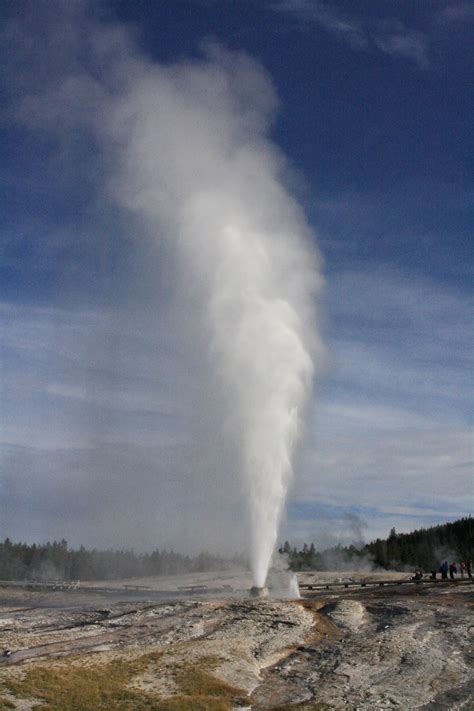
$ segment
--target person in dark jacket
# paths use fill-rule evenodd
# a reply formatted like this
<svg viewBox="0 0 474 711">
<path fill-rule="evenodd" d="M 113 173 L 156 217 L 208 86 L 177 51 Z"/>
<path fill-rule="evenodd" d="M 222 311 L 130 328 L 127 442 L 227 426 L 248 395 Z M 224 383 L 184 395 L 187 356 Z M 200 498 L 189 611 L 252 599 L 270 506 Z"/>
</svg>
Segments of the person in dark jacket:
<svg viewBox="0 0 474 711">
<path fill-rule="evenodd" d="M 447 561 L 444 561 L 440 567 L 439 571 L 440 571 L 442 578 L 443 579 L 447 579 L 448 575 L 448 565 Z"/>
<path fill-rule="evenodd" d="M 451 577 L 452 581 L 457 573 L 457 567 L 455 562 L 452 562 L 449 567 L 449 569 L 450 579 Z"/>
</svg>

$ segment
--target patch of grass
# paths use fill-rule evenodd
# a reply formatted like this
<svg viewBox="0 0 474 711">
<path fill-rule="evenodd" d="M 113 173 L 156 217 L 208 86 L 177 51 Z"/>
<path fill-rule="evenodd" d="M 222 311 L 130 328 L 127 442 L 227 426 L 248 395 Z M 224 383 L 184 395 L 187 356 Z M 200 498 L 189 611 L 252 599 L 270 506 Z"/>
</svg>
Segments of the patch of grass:
<svg viewBox="0 0 474 711">
<path fill-rule="evenodd" d="M 242 690 L 216 678 L 200 667 L 195 665 L 179 670 L 176 675 L 175 679 L 183 694 L 211 697 L 219 697 L 235 702 L 242 701 L 244 697 Z"/>
<path fill-rule="evenodd" d="M 15 709 L 16 705 L 11 701 L 0 697 L 0 710 L 2 711 L 5 709 Z"/>
<path fill-rule="evenodd" d="M 212 671 L 219 667 L 219 666 L 224 660 L 223 658 L 217 655 L 206 655 L 199 658 L 198 664 L 199 668 L 206 670 Z"/>
<path fill-rule="evenodd" d="M 36 707 L 44 711 L 92 711 L 103 709 L 114 711 L 124 709 L 133 709 L 139 711 L 157 708 L 149 703 L 153 701 L 148 695 L 129 690 L 127 685 L 135 673 L 133 663 L 113 662 L 108 664 L 86 668 L 75 665 L 59 665 L 53 668 L 35 667 L 29 670 L 22 680 L 6 680 L 5 685 L 11 693 L 20 698 L 32 698 L 42 701 L 45 705 Z"/>
<path fill-rule="evenodd" d="M 162 658 L 162 653 L 151 653 L 132 660 L 117 660 L 109 663 L 85 666 L 69 662 L 48 667 L 36 666 L 28 670 L 22 679 L 7 679 L 3 685 L 16 697 L 34 699 L 43 703 L 34 707 L 40 711 L 145 711 L 229 711 L 246 698 L 242 691 L 214 677 L 202 667 L 215 668 L 220 661 L 216 657 L 202 658 L 202 665 L 176 666 L 172 672 L 180 693 L 165 700 L 150 692 L 128 688 L 130 683 L 136 675 L 144 671 Z"/>
<path fill-rule="evenodd" d="M 269 711 L 329 711 L 330 707 L 323 703 L 319 703 L 315 702 L 313 703 L 301 702 L 303 703 L 291 704 L 285 704 L 274 707 Z"/>
<path fill-rule="evenodd" d="M 217 698 L 189 696 L 179 695 L 162 701 L 158 707 L 159 711 L 231 711 L 233 706 L 228 700 L 221 698 Z"/>
</svg>

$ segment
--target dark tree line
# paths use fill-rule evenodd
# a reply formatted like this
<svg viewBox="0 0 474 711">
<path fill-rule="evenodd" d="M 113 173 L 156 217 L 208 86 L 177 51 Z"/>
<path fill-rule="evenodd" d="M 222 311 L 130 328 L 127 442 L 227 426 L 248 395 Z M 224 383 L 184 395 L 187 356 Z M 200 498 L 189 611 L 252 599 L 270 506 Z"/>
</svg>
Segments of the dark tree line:
<svg viewBox="0 0 474 711">
<path fill-rule="evenodd" d="M 420 568 L 426 571 L 438 570 L 440 563 L 447 558 L 451 562 L 466 562 L 474 557 L 474 521 L 469 517 L 457 521 L 407 533 L 397 533 L 393 527 L 387 539 L 377 539 L 367 544 L 358 546 L 339 546 L 320 552 L 313 545 L 304 544 L 301 550 L 291 547 L 287 540 L 278 552 L 287 554 L 292 570 L 313 570 L 354 569 L 367 562 L 386 569 L 402 570 L 406 568 Z"/>
<path fill-rule="evenodd" d="M 65 540 L 42 544 L 13 543 L 8 537 L 0 545 L 0 580 L 107 580 L 192 572 L 200 572 L 224 569 L 243 562 L 240 558 L 226 559 L 205 553 L 193 557 L 164 550 L 140 554 L 125 550 L 88 550 L 82 546 L 76 550 L 69 548 Z M 314 570 L 357 569 L 368 563 L 387 569 L 421 568 L 426 571 L 437 570 L 444 559 L 458 562 L 472 560 L 474 552 L 474 521 L 470 516 L 454 522 L 401 534 L 392 529 L 387 539 L 377 539 L 365 545 L 339 546 L 319 552 L 313 543 L 303 545 L 301 550 L 293 549 L 288 542 L 279 548 L 280 553 L 286 553 L 292 570 Z"/>
<path fill-rule="evenodd" d="M 203 553 L 193 557 L 163 550 L 156 550 L 151 553 L 138 554 L 132 551 L 122 550 L 117 551 L 111 550 L 102 551 L 94 549 L 88 550 L 82 546 L 78 550 L 69 549 L 66 540 L 41 545 L 11 542 L 7 537 L 0 545 L 0 580 L 64 580 L 68 581 L 79 580 L 107 580 L 192 572 L 202 572 L 222 569 L 236 563 L 236 559 L 229 560 Z"/>
<path fill-rule="evenodd" d="M 407 533 L 397 534 L 394 528 L 386 540 L 378 539 L 368 544 L 365 548 L 373 557 L 375 563 L 385 568 L 409 565 L 416 566 L 428 571 L 437 569 L 444 559 L 457 562 L 471 560 L 474 552 L 474 520 L 470 517 L 453 522 Z"/>
</svg>

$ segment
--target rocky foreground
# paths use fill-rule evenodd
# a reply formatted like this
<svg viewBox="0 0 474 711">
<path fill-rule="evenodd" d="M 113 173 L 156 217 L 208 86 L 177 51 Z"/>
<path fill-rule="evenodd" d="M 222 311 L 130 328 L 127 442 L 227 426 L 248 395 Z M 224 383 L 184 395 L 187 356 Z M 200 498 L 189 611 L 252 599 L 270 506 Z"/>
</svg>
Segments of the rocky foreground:
<svg viewBox="0 0 474 711">
<path fill-rule="evenodd" d="M 15 708 L 24 711 L 38 707 L 53 711 L 111 709 L 205 709 L 223 711 L 235 708 L 268 709 L 290 708 L 317 709 L 474 709 L 474 676 L 472 670 L 472 582 L 459 585 L 436 584 L 398 588 L 361 588 L 323 591 L 300 600 L 247 599 L 241 598 L 111 601 L 96 597 L 83 599 L 76 593 L 69 596 L 28 592 L 4 594 L 0 611 L 0 644 L 11 653 L 0 660 L 0 708 Z"/>
</svg>

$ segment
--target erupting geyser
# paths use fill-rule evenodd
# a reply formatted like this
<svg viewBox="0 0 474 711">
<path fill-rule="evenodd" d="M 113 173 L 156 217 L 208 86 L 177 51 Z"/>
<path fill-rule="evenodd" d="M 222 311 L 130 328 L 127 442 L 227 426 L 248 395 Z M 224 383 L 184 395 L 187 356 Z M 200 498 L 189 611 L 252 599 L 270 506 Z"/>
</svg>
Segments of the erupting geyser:
<svg viewBox="0 0 474 711">
<path fill-rule="evenodd" d="M 239 454 L 239 470 L 247 502 L 250 557 L 255 588 L 263 589 L 292 472 L 292 458 L 302 425 L 306 405 L 321 352 L 315 315 L 315 297 L 322 283 L 314 241 L 301 209 L 284 186 L 285 162 L 279 151 L 266 137 L 276 102 L 273 87 L 263 68 L 246 56 L 211 47 L 206 62 L 162 68 L 137 57 L 123 61 L 126 70 L 114 86 L 121 86 L 107 112 L 106 135 L 112 138 L 122 172 L 113 178 L 113 189 L 121 204 L 137 212 L 157 238 L 168 241 L 177 258 L 180 271 L 178 283 L 188 296 L 194 324 L 198 324 L 206 344 L 210 389 L 219 393 L 226 409 L 221 434 Z"/>
</svg>

